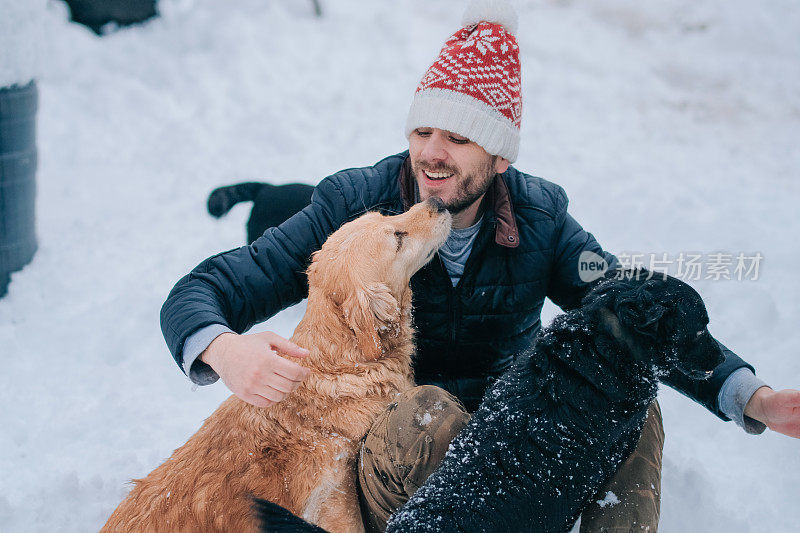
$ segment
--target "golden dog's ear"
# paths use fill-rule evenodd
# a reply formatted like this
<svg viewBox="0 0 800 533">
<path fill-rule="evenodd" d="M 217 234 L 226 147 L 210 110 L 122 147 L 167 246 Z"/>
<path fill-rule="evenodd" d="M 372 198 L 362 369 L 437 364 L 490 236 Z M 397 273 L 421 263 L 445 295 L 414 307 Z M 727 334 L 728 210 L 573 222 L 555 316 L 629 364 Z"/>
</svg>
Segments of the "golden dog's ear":
<svg viewBox="0 0 800 533">
<path fill-rule="evenodd" d="M 400 321 L 400 306 L 388 287 L 380 282 L 365 287 L 359 288 L 352 294 L 347 297 L 341 305 L 343 315 L 348 325 L 355 335 L 359 347 L 366 359 L 377 359 L 381 357 L 382 353 L 381 334 L 389 330 L 395 329 Z"/>
</svg>

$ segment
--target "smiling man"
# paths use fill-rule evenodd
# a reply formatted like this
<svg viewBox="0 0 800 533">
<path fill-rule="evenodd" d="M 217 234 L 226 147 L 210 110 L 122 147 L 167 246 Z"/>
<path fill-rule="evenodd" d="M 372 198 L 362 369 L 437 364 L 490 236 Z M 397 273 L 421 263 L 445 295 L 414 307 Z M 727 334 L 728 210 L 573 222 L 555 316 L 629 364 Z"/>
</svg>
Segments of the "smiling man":
<svg viewBox="0 0 800 533">
<path fill-rule="evenodd" d="M 409 135 L 409 150 L 412 171 L 418 187 L 420 200 L 425 200 L 432 196 L 439 196 L 453 215 L 453 228 L 463 228 L 473 225 L 478 219 L 482 200 L 494 179 L 495 175 L 504 173 L 510 165 L 509 161 L 499 156 L 489 154 L 473 141 L 456 133 L 435 128 L 415 128 Z"/>
<path fill-rule="evenodd" d="M 306 351 L 271 332 L 243 335 L 246 330 L 307 296 L 306 270 L 312 253 L 341 225 L 371 209 L 394 214 L 432 196 L 439 196 L 453 215 L 453 231 L 435 258 L 412 278 L 417 336 L 416 381 L 424 385 L 402 395 L 376 422 L 363 441 L 357 479 L 367 528 L 382 530 L 390 513 L 403 504 L 433 471 L 489 385 L 533 342 L 540 329 L 540 314 L 546 296 L 566 310 L 578 307 L 589 286 L 579 275 L 579 256 L 590 252 L 613 266 L 616 262 L 567 212 L 567 196 L 560 186 L 511 167 L 519 152 L 521 108 L 519 50 L 514 34 L 516 21 L 506 3 L 488 0 L 474 3 L 460 28 L 448 40 L 418 86 L 405 124 L 410 150 L 382 160 L 374 166 L 343 171 L 324 179 L 317 187 L 310 206 L 278 227 L 270 229 L 251 245 L 211 257 L 178 282 L 162 308 L 162 330 L 176 362 L 196 384 L 209 384 L 220 378 L 240 399 L 261 407 L 283 400 L 304 381 L 308 370 L 280 354 L 302 357 Z M 750 433 L 761 433 L 766 427 L 800 437 L 800 391 L 774 392 L 755 377 L 753 367 L 725 348 L 725 360 L 707 381 L 693 381 L 682 375 L 669 376 L 668 382 L 724 420 L 732 419 Z M 637 448 L 607 487 L 621 502 L 615 505 L 594 505 L 583 514 L 581 531 L 657 531 L 663 434 L 658 404 L 652 405 Z"/>
</svg>

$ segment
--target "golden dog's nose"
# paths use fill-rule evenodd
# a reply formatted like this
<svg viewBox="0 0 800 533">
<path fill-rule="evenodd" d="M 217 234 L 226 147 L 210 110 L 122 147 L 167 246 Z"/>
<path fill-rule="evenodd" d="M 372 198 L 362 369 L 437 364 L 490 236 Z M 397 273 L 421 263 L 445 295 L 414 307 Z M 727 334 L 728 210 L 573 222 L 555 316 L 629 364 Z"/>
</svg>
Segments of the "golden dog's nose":
<svg viewBox="0 0 800 533">
<path fill-rule="evenodd" d="M 440 213 L 446 210 L 444 202 L 438 197 L 430 197 L 426 202 L 432 206 L 436 211 L 436 212 Z"/>
</svg>

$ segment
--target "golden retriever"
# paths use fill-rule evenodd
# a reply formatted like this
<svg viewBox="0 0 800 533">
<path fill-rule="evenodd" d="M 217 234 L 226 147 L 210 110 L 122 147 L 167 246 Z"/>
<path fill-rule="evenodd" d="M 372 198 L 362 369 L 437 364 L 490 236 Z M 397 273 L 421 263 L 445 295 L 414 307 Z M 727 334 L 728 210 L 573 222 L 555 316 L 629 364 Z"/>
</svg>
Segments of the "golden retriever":
<svg viewBox="0 0 800 533">
<path fill-rule="evenodd" d="M 283 401 L 265 408 L 257 408 L 231 395 L 183 446 L 144 479 L 134 481 L 134 488 L 111 516 L 102 531 L 199 531 L 242 532 L 259 530 L 252 508 L 252 497 L 270 500 L 332 532 L 364 531 L 355 486 L 355 458 L 360 441 L 376 418 L 398 393 L 414 386 L 410 360 L 414 351 L 409 278 L 430 260 L 449 233 L 451 217 L 437 198 L 413 206 L 408 212 L 391 217 L 371 212 L 340 227 L 315 254 L 308 270 L 309 293 L 306 313 L 290 340 L 310 350 L 308 357 L 293 359 L 311 370 L 310 377 Z"/>
</svg>

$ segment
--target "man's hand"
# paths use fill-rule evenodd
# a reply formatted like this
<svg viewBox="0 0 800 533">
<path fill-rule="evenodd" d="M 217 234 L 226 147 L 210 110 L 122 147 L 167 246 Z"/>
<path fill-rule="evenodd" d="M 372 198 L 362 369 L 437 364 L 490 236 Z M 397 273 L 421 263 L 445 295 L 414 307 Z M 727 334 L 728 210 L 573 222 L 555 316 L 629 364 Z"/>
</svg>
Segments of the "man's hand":
<svg viewBox="0 0 800 533">
<path fill-rule="evenodd" d="M 279 355 L 279 353 L 294 357 L 305 357 L 310 352 L 271 332 L 244 335 L 225 333 L 218 336 L 199 357 L 217 373 L 228 388 L 240 399 L 257 407 L 267 407 L 284 399 L 308 377 L 310 370 Z"/>
<path fill-rule="evenodd" d="M 752 396 L 745 408 L 744 414 L 763 423 L 772 430 L 796 438 L 800 438 L 800 390 L 788 390 L 775 391 L 768 387 L 761 387 Z"/>
</svg>

